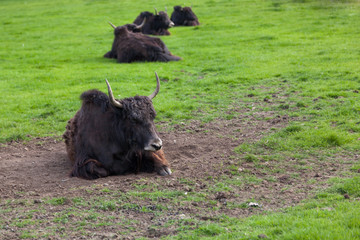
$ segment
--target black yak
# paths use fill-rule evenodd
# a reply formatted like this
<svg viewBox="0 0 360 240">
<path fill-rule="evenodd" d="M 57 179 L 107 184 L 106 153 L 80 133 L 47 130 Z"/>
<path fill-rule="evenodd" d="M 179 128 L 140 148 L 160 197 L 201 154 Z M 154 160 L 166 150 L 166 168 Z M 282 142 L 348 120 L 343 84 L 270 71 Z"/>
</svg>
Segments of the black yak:
<svg viewBox="0 0 360 240">
<path fill-rule="evenodd" d="M 104 55 L 104 57 L 111 58 L 115 58 L 120 63 L 128 63 L 136 61 L 160 61 L 165 62 L 172 61 L 176 61 L 181 59 L 180 57 L 172 55 L 162 40 L 158 38 L 145 35 L 141 33 L 136 33 L 129 29 L 129 24 L 123 26 L 115 27 L 112 23 L 111 25 L 115 28 L 114 33 L 115 37 L 112 45 L 112 49 Z"/>
<path fill-rule="evenodd" d="M 168 29 L 175 25 L 174 24 L 169 18 L 169 17 L 166 12 L 162 11 L 161 10 L 158 14 L 155 8 L 155 14 L 148 12 L 149 11 L 141 12 L 140 14 L 134 21 L 133 23 L 138 25 L 142 23 L 145 18 L 147 20 L 146 21 L 144 25 L 141 30 L 143 31 L 141 32 L 145 34 L 158 35 L 170 35 L 170 33 Z"/>
<path fill-rule="evenodd" d="M 156 114 L 151 100 L 159 93 L 160 85 L 158 76 L 155 72 L 157 84 L 156 90 L 149 96 L 137 96 L 119 100 L 115 99 L 110 86 L 107 80 L 108 92 L 109 96 L 98 90 L 90 90 L 81 94 L 82 104 L 80 109 L 70 121 L 69 119 L 64 136 L 68 156 L 73 165 L 71 176 L 87 179 L 94 179 L 111 175 L 142 172 L 156 172 L 161 175 L 171 175 L 171 170 L 162 150 L 162 141 L 159 137 L 154 122 Z"/>
<path fill-rule="evenodd" d="M 192 10 L 191 7 L 186 7 L 182 8 L 181 6 L 174 6 L 174 10 L 171 16 L 171 20 L 175 25 L 176 26 L 196 26 L 200 24 L 197 17 Z"/>
</svg>

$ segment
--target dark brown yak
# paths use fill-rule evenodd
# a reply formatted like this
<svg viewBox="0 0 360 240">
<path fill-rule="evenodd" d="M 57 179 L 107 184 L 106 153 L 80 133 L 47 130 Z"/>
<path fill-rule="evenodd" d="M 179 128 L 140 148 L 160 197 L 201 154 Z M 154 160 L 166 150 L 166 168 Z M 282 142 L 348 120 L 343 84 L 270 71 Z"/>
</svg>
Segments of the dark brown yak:
<svg viewBox="0 0 360 240">
<path fill-rule="evenodd" d="M 156 113 L 153 107 L 152 100 L 159 91 L 160 83 L 156 72 L 157 88 L 150 96 L 138 96 L 117 100 L 114 97 L 110 86 L 106 79 L 109 97 L 103 92 L 96 90 L 90 90 L 82 93 L 81 98 L 83 102 L 81 108 L 68 123 L 66 130 L 63 136 L 65 140 L 67 154 L 73 165 L 71 176 L 87 179 L 94 179 L 111 175 L 142 172 L 156 172 L 161 175 L 171 175 L 171 170 L 162 150 L 162 141 L 159 137 L 154 124 L 154 120 Z"/>
<path fill-rule="evenodd" d="M 174 6 L 174 10 L 171 16 L 171 20 L 175 25 L 176 26 L 196 26 L 200 24 L 197 17 L 192 10 L 191 7 L 186 7 L 182 8 L 181 6 Z"/>
<path fill-rule="evenodd" d="M 128 63 L 136 61 L 160 61 L 164 62 L 173 61 L 177 61 L 181 59 L 180 57 L 172 55 L 162 40 L 158 38 L 145 35 L 141 33 L 133 32 L 133 30 L 129 30 L 129 24 L 122 26 L 116 27 L 110 23 L 113 27 L 115 29 L 114 32 L 115 37 L 113 42 L 111 51 L 107 52 L 103 57 L 111 58 L 115 58 L 120 63 Z"/>
<path fill-rule="evenodd" d="M 133 23 L 138 25 L 141 24 L 146 18 L 146 21 L 144 25 L 141 30 L 143 31 L 141 32 L 145 34 L 158 35 L 170 35 L 170 33 L 168 29 L 175 25 L 174 24 L 169 18 L 169 17 L 166 12 L 162 11 L 161 10 L 158 14 L 156 8 L 155 11 L 155 16 L 154 14 L 147 11 L 143 12 L 141 12 L 139 16 L 135 19 Z"/>
</svg>

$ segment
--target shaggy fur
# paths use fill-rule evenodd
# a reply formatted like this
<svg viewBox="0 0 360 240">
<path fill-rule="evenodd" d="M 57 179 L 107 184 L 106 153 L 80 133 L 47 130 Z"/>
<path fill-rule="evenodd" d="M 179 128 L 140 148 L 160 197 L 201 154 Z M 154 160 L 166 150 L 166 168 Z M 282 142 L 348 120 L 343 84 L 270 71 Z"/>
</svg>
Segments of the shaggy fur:
<svg viewBox="0 0 360 240">
<path fill-rule="evenodd" d="M 144 34 L 159 35 L 170 35 L 170 33 L 168 30 L 171 26 L 171 21 L 168 16 L 166 12 L 160 11 L 158 14 L 154 15 L 154 14 L 147 11 L 143 12 L 141 12 L 139 16 L 135 19 L 133 23 L 139 25 L 143 22 L 144 18 L 146 18 L 146 22 L 142 28 L 142 33 Z"/>
<path fill-rule="evenodd" d="M 135 33 L 128 31 L 127 26 L 120 26 L 115 29 L 114 32 L 115 37 L 113 42 L 111 51 L 107 52 L 103 57 L 111 58 L 115 58 L 120 63 L 128 63 L 138 61 L 159 61 L 164 62 L 173 61 L 177 61 L 181 59 L 180 57 L 172 55 L 171 53 L 161 39 L 155 37 L 151 37 L 140 33 Z"/>
<path fill-rule="evenodd" d="M 190 7 L 186 7 L 182 8 L 181 6 L 174 6 L 174 10 L 171 16 L 171 20 L 175 25 L 176 26 L 196 26 L 200 24 L 197 17 L 194 13 Z"/>
<path fill-rule="evenodd" d="M 156 115 L 151 101 L 148 97 L 142 96 L 137 96 L 121 100 L 122 108 L 116 108 L 110 104 L 108 96 L 104 93 L 97 90 L 90 90 L 85 92 L 81 95 L 82 103 L 82 107 L 68 123 L 66 130 L 63 136 L 65 140 L 66 148 L 69 158 L 73 165 L 71 176 L 87 179 L 94 179 L 111 175 L 142 172 L 151 172 L 155 171 L 162 175 L 165 175 L 164 168 L 169 166 L 162 150 L 156 152 L 144 151 L 144 147 L 151 139 L 158 138 L 155 126 L 153 121 Z"/>
</svg>

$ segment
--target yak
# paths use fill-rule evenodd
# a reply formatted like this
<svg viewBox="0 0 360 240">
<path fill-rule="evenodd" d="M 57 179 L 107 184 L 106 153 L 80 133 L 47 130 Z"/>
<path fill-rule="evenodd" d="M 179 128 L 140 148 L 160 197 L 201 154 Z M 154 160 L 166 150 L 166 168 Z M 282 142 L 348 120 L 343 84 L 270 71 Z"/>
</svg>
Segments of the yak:
<svg viewBox="0 0 360 240">
<path fill-rule="evenodd" d="M 138 32 L 135 32 L 128 27 L 133 25 L 129 24 L 117 27 L 110 23 L 114 29 L 114 33 L 115 37 L 112 45 L 112 49 L 103 56 L 109 58 L 115 58 L 120 63 L 128 63 L 138 61 L 160 61 L 164 62 L 173 61 L 177 61 L 181 59 L 180 57 L 172 55 L 162 40 L 159 38 L 148 36 Z"/>
<path fill-rule="evenodd" d="M 158 94 L 160 87 L 160 82 L 157 73 L 155 72 L 157 84 L 155 91 L 149 96 L 137 96 L 119 100 L 114 98 L 110 84 L 106 79 L 108 90 L 108 96 L 104 93 L 98 90 L 89 90 L 81 94 L 82 104 L 80 109 L 73 118 L 69 120 L 63 137 L 65 140 L 66 150 L 73 167 L 70 175 L 76 177 L 87 179 L 95 179 L 112 175 L 117 175 L 129 173 L 148 172 L 156 172 L 160 175 L 171 175 L 171 171 L 162 149 L 162 141 L 157 133 L 154 121 L 156 114 L 151 100 Z"/>
<path fill-rule="evenodd" d="M 154 35 L 170 35 L 170 32 L 167 30 L 173 26 L 174 26 L 174 23 L 170 20 L 168 15 L 165 11 L 161 11 L 158 13 L 156 9 L 155 10 L 155 14 L 148 12 L 149 11 L 141 12 L 140 14 L 134 21 L 133 23 L 138 25 L 144 21 L 145 18 L 147 20 L 141 30 L 143 34 Z"/>
<path fill-rule="evenodd" d="M 191 7 L 186 7 L 182 8 L 181 6 L 174 6 L 174 10 L 171 16 L 171 20 L 175 25 L 176 26 L 196 26 L 200 24 L 197 17 L 192 10 Z"/>
</svg>

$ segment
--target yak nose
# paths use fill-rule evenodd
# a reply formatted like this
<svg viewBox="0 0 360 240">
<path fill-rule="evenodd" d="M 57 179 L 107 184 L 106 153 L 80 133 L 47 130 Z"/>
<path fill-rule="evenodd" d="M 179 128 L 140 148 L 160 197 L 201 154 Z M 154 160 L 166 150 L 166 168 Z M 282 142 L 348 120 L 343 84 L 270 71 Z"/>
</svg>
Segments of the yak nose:
<svg viewBox="0 0 360 240">
<path fill-rule="evenodd" d="M 159 138 L 157 138 L 155 139 L 149 143 L 149 145 L 145 147 L 145 150 L 150 151 L 157 151 L 161 149 L 162 147 L 162 140 Z"/>
<path fill-rule="evenodd" d="M 151 146 L 157 151 L 161 149 L 162 147 L 162 145 L 156 144 L 152 144 Z"/>
</svg>

